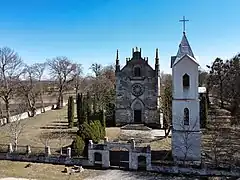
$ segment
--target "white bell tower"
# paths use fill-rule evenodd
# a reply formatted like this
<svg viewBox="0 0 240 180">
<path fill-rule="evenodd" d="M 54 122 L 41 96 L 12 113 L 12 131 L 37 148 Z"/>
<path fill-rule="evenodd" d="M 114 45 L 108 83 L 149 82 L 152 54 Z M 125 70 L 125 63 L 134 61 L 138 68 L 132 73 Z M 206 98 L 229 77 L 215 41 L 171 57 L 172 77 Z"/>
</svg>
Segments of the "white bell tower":
<svg viewBox="0 0 240 180">
<path fill-rule="evenodd" d="M 199 65 L 194 56 L 186 36 L 185 29 L 185 25 L 184 23 L 184 30 L 182 39 L 176 56 L 171 56 L 172 80 L 173 84 L 172 101 L 172 126 L 173 124 L 172 133 L 172 155 L 174 160 L 178 160 L 201 161 L 201 133 L 200 129 L 199 106 L 198 81 L 198 67 Z M 182 21 L 185 23 L 185 18 Z"/>
</svg>

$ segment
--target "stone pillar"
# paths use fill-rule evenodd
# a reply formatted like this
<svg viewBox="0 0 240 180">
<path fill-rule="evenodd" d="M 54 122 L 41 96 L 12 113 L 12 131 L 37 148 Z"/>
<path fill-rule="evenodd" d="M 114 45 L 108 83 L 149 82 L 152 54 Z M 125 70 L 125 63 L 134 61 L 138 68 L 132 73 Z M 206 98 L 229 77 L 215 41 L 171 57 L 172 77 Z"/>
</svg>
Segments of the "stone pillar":
<svg viewBox="0 0 240 180">
<path fill-rule="evenodd" d="M 131 159 L 129 159 L 129 169 L 133 170 L 137 170 L 138 168 L 138 156 L 137 152 L 131 152 Z"/>
<path fill-rule="evenodd" d="M 108 137 L 104 137 L 104 143 L 106 144 L 108 141 Z"/>
<path fill-rule="evenodd" d="M 94 150 L 88 149 L 88 162 L 90 166 L 94 166 Z"/>
<path fill-rule="evenodd" d="M 131 142 L 131 147 L 133 151 L 135 148 L 135 140 L 133 138 L 129 141 Z"/>
<path fill-rule="evenodd" d="M 27 154 L 31 154 L 31 149 L 29 145 L 28 146 L 27 144 L 26 149 Z"/>
<path fill-rule="evenodd" d="M 63 153 L 63 148 L 61 146 L 60 150 L 60 154 L 62 157 Z"/>
<path fill-rule="evenodd" d="M 109 152 L 108 150 L 104 150 L 103 152 L 102 150 L 102 167 L 105 168 L 109 168 L 110 164 L 109 155 L 110 157 Z"/>
<path fill-rule="evenodd" d="M 70 158 L 71 158 L 71 147 L 68 147 L 67 150 L 67 157 Z"/>
<path fill-rule="evenodd" d="M 45 155 L 47 156 L 51 155 L 51 153 L 50 146 L 46 146 L 45 149 Z"/>
<path fill-rule="evenodd" d="M 93 149 L 93 141 L 91 140 L 89 140 L 88 149 Z"/>
<path fill-rule="evenodd" d="M 147 153 L 151 153 L 151 146 L 149 145 L 147 145 L 146 153 L 147 151 Z"/>
<path fill-rule="evenodd" d="M 13 151 L 13 147 L 11 143 L 9 143 L 8 148 L 8 153 L 12 153 Z"/>
<path fill-rule="evenodd" d="M 89 140 L 88 149 L 88 159 L 89 165 L 94 166 L 94 154 L 93 145 L 93 141 L 91 140 Z"/>
</svg>

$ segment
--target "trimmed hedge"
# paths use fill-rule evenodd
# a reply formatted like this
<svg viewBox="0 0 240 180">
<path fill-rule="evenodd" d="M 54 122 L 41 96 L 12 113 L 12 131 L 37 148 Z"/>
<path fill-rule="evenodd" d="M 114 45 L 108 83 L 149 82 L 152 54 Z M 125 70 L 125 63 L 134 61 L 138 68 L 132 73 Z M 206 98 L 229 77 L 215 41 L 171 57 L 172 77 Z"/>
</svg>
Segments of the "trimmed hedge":
<svg viewBox="0 0 240 180">
<path fill-rule="evenodd" d="M 85 122 L 82 124 L 81 124 L 77 133 L 77 136 L 73 143 L 73 147 L 77 148 L 79 148 L 75 151 L 81 154 L 86 155 L 87 155 L 87 151 L 89 140 L 91 140 L 95 143 L 97 143 L 102 139 L 105 137 L 105 126 L 104 128 L 99 120 L 94 120 L 96 121 L 91 121 L 89 125 L 87 122 Z M 82 144 L 84 141 L 84 146 L 82 146 Z M 82 140 L 79 140 L 80 139 Z"/>
<path fill-rule="evenodd" d="M 77 135 L 75 140 L 73 142 L 72 147 L 74 152 L 78 155 L 84 154 L 83 153 L 85 145 L 85 143 L 81 136 L 79 136 Z"/>
</svg>

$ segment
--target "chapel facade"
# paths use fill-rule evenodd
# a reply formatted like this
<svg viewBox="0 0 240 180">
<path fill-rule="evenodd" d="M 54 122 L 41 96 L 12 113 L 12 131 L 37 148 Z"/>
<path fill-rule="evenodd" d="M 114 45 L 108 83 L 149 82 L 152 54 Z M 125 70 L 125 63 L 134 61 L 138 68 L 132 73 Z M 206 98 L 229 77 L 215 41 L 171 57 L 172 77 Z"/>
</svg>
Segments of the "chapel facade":
<svg viewBox="0 0 240 180">
<path fill-rule="evenodd" d="M 119 62 L 119 55 L 117 49 L 116 64 L 115 70 L 116 80 L 116 101 L 115 114 L 116 124 L 119 125 L 138 123 L 145 124 L 160 124 L 160 70 L 158 53 L 158 49 L 156 49 L 155 66 L 154 70 L 148 63 L 148 58 L 143 58 L 141 53 L 141 49 L 135 48 L 137 49 L 132 48 L 132 58 L 126 58 L 126 62 L 125 66 L 121 68 Z"/>
</svg>

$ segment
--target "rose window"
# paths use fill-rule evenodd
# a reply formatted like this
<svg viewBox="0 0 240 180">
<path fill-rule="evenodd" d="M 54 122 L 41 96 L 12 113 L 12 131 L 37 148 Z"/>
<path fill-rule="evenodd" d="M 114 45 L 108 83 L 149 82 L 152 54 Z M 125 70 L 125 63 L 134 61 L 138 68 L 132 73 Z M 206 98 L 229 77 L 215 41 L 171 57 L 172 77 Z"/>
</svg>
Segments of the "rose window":
<svg viewBox="0 0 240 180">
<path fill-rule="evenodd" d="M 132 87 L 132 91 L 133 95 L 137 96 L 141 96 L 143 94 L 144 90 L 143 86 L 140 84 L 134 84 Z"/>
</svg>

